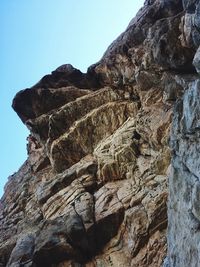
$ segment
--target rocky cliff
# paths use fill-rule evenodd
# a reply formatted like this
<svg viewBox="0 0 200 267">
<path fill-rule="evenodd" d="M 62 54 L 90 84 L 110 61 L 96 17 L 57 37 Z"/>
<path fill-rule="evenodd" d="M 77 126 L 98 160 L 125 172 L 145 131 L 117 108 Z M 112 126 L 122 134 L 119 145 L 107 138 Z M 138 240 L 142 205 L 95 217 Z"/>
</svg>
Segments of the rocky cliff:
<svg viewBox="0 0 200 267">
<path fill-rule="evenodd" d="M 148 0 L 125 30 L 109 47 L 100 61 L 88 68 L 87 73 L 82 73 L 69 64 L 64 65 L 44 77 L 33 87 L 20 91 L 13 100 L 13 108 L 30 131 L 27 148 L 28 158 L 19 171 L 10 177 L 5 187 L 5 192 L 0 202 L 0 266 L 67 267 L 152 267 L 165 266 L 176 267 L 200 266 L 200 197 L 199 136 L 200 100 L 199 96 L 200 48 L 200 3 L 196 0 Z M 169 190 L 168 218 L 168 235 L 167 232 L 167 204 Z"/>
</svg>

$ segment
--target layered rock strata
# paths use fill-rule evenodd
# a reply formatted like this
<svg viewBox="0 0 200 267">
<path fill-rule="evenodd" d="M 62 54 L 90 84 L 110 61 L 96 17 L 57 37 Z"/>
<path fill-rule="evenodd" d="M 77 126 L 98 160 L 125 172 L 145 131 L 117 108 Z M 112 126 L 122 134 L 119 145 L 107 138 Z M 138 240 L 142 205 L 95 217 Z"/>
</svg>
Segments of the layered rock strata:
<svg viewBox="0 0 200 267">
<path fill-rule="evenodd" d="M 199 54 L 200 32 L 198 15 L 200 6 L 198 1 L 177 1 L 154 0 L 145 2 L 144 6 L 122 34 L 111 44 L 100 61 L 90 67 L 85 75 L 67 63 L 43 78 L 34 87 L 18 92 L 13 101 L 13 108 L 30 131 L 27 148 L 29 157 L 19 171 L 10 177 L 5 187 L 5 193 L 0 203 L 0 266 L 92 267 L 153 267 L 165 265 L 176 266 L 198 266 L 198 248 L 199 244 L 198 225 L 199 216 L 198 203 L 199 198 L 198 185 L 199 168 L 198 163 L 198 116 L 199 109 L 198 90 Z M 169 225 L 169 250 L 167 259 L 166 229 L 167 225 L 167 176 L 170 176 Z M 174 103 L 175 103 L 171 142 L 172 154 L 172 168 L 171 165 L 171 150 L 169 146 L 170 132 Z M 191 259 L 193 251 L 196 256 Z"/>
</svg>

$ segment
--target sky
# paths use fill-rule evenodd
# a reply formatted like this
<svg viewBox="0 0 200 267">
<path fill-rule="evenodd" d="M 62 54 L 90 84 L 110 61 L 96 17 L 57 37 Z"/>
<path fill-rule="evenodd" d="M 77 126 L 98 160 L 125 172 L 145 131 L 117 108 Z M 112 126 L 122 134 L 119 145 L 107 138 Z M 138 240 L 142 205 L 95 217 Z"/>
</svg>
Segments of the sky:
<svg viewBox="0 0 200 267">
<path fill-rule="evenodd" d="M 69 63 L 83 72 L 85 72 L 90 65 L 97 62 L 102 56 L 109 45 L 119 34 L 123 32 L 132 18 L 143 4 L 144 0 L 55 0 L 0 0 L 0 34 L 1 38 L 0 47 L 0 71 L 1 75 L 0 90 L 0 123 L 1 127 L 0 134 L 0 198 L 3 193 L 3 188 L 9 176 L 16 172 L 27 158 L 26 145 L 26 138 L 29 132 L 18 117 L 11 107 L 12 99 L 18 91 L 32 86 L 38 82 L 41 78 L 63 64 Z"/>
</svg>

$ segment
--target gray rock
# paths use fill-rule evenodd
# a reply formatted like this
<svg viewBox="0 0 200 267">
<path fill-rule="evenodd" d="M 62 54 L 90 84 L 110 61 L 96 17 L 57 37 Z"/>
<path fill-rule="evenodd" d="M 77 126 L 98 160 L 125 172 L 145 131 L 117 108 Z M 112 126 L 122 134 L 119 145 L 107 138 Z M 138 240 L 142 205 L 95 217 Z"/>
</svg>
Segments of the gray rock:
<svg viewBox="0 0 200 267">
<path fill-rule="evenodd" d="M 199 46 L 198 50 L 197 50 L 193 60 L 193 65 L 195 66 L 197 73 L 199 73 L 200 75 L 200 48 Z"/>
</svg>

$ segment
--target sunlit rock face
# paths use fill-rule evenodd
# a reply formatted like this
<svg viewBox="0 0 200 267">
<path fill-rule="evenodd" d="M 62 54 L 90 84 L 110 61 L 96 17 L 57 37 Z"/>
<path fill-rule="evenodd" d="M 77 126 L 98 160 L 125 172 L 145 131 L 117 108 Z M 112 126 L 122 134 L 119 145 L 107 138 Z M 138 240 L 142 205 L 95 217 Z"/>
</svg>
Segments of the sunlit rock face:
<svg viewBox="0 0 200 267">
<path fill-rule="evenodd" d="M 179 1 L 154 0 L 145 2 L 144 6 L 130 23 L 127 28 L 108 48 L 101 60 L 89 68 L 85 75 L 69 64 L 63 65 L 42 79 L 34 86 L 19 92 L 13 100 L 13 108 L 30 131 L 27 144 L 28 158 L 20 170 L 9 178 L 4 195 L 0 202 L 0 266 L 53 267 L 155 267 L 163 266 L 178 267 L 200 266 L 200 236 L 199 228 L 200 214 L 199 203 L 200 199 L 199 134 L 199 118 L 200 110 L 198 73 L 200 72 L 200 53 L 198 48 L 200 43 L 199 1 Z M 167 217 L 168 179 L 169 178 L 168 230 L 167 234 Z M 167 236 L 168 234 L 168 254 L 167 251 Z"/>
</svg>

